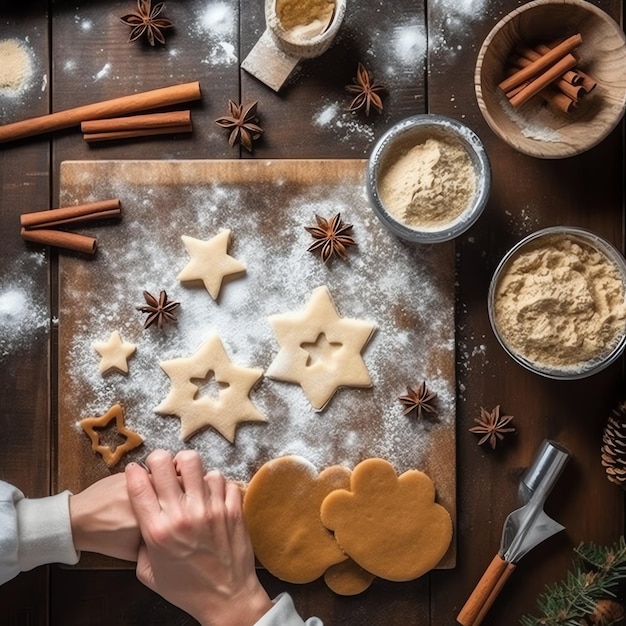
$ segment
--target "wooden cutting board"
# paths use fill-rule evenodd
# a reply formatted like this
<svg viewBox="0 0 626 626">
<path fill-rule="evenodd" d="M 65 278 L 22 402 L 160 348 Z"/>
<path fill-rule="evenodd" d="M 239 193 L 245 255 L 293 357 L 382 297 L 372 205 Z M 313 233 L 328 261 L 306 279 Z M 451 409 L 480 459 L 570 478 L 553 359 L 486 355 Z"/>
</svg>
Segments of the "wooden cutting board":
<svg viewBox="0 0 626 626">
<path fill-rule="evenodd" d="M 455 471 L 454 252 L 452 243 L 423 246 L 404 243 L 388 233 L 369 208 L 364 185 L 366 162 L 361 160 L 120 161 L 64 162 L 61 167 L 60 207 L 115 197 L 122 201 L 123 220 L 81 228 L 99 239 L 94 259 L 63 253 L 60 259 L 58 489 L 80 490 L 111 471 L 121 471 L 126 461 L 143 459 L 154 448 L 199 450 L 207 466 L 220 468 L 227 477 L 245 481 L 267 460 L 290 453 L 306 457 L 320 469 L 339 462 L 350 467 L 374 455 L 391 461 L 399 473 L 414 467 L 427 472 L 435 483 L 438 499 L 456 518 Z M 234 445 L 209 427 L 184 442 L 179 439 L 180 420 L 173 416 L 159 416 L 152 411 L 168 393 L 171 384 L 158 362 L 192 355 L 211 332 L 218 332 L 233 363 L 266 370 L 279 348 L 266 317 L 303 309 L 315 287 L 327 285 L 340 316 L 374 321 L 378 329 L 362 354 L 373 381 L 372 389 L 340 388 L 323 412 L 314 412 L 299 386 L 265 378 L 251 391 L 250 399 L 269 421 L 239 425 Z M 180 236 L 209 239 L 225 227 L 232 230 L 230 254 L 247 265 L 247 274 L 225 284 L 216 302 L 204 288 L 181 285 L 175 277 L 190 259 Z M 142 435 L 146 442 L 110 470 L 91 449 L 88 438 L 77 423 L 84 417 L 101 415 L 117 402 L 124 406 L 127 426 Z M 336 259 L 326 265 L 307 248 L 313 240 L 304 227 L 315 223 L 315 214 L 328 218 L 338 213 L 352 226 L 358 246 L 350 249 L 347 261 Z M 114 329 L 138 348 L 129 362 L 129 373 L 102 376 L 93 342 L 106 340 Z M 177 323 L 159 330 L 155 327 L 143 330 L 143 290 L 157 295 L 161 289 L 181 303 Z M 420 420 L 404 413 L 398 398 L 424 379 L 437 396 L 435 418 Z M 454 545 L 440 567 L 455 565 Z M 208 384 L 199 391 L 208 395 L 219 392 Z"/>
</svg>

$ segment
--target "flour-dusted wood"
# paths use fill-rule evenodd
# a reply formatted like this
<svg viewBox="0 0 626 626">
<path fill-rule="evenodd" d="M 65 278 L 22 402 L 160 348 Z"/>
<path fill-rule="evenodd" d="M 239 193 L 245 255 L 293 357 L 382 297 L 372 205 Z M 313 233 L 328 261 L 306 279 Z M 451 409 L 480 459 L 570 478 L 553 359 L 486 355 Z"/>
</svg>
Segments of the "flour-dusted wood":
<svg viewBox="0 0 626 626">
<path fill-rule="evenodd" d="M 76 421 L 92 414 L 101 414 L 117 401 L 125 407 L 127 425 L 145 438 L 144 446 L 127 457 L 137 460 L 158 446 L 175 452 L 187 446 L 198 450 L 208 465 L 220 468 L 228 477 L 246 481 L 265 461 L 287 454 L 300 454 L 322 469 L 338 462 L 351 468 L 367 457 L 378 456 L 391 462 L 399 473 L 413 468 L 425 471 L 434 481 L 438 501 L 455 517 L 455 482 L 454 259 L 451 243 L 419 247 L 394 238 L 372 213 L 365 192 L 365 161 L 359 160 L 278 161 L 138 161 L 66 162 L 61 167 L 61 200 L 66 204 L 104 194 L 118 196 L 126 209 L 123 221 L 98 227 L 99 249 L 93 263 L 65 255 L 60 261 L 59 380 L 59 488 L 81 489 L 109 471 L 92 452 Z M 168 393 L 169 383 L 158 362 L 192 355 L 211 332 L 218 333 L 233 363 L 266 370 L 280 349 L 267 317 L 304 309 L 315 287 L 327 286 L 340 316 L 374 322 L 377 330 L 361 354 L 374 384 L 371 389 L 340 388 L 322 412 L 315 412 L 299 385 L 265 378 L 250 394 L 250 399 L 267 418 L 267 423 L 240 424 L 232 445 L 211 427 L 203 430 L 184 443 L 179 439 L 180 419 L 155 415 L 154 409 Z M 181 284 L 176 278 L 189 259 L 180 235 L 209 239 L 226 227 L 233 232 L 229 253 L 247 265 L 246 275 L 224 285 L 215 302 L 202 286 Z M 356 246 L 346 260 L 336 259 L 326 264 L 308 248 L 313 238 L 304 228 L 314 223 L 316 213 L 329 218 L 338 212 L 352 225 Z M 89 350 L 95 338 L 109 335 L 114 328 L 138 347 L 127 377 L 101 377 L 96 354 Z M 135 310 L 144 289 L 153 292 L 163 289 L 181 304 L 176 325 L 142 330 L 142 316 Z M 423 379 L 437 395 L 434 419 L 405 416 L 398 398 Z M 215 381 L 197 382 L 200 396 L 216 393 Z M 440 567 L 452 567 L 455 561 L 453 545 Z"/>
</svg>

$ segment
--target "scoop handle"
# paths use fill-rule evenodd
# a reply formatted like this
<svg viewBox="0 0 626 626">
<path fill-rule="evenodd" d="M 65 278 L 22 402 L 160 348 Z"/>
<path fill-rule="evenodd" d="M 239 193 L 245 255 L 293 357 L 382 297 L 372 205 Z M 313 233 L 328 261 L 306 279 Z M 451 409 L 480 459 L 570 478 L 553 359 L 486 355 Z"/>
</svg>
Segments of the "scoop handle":
<svg viewBox="0 0 626 626">
<path fill-rule="evenodd" d="M 479 626 L 507 580 L 515 568 L 515 564 L 506 562 L 499 554 L 496 554 L 468 599 L 456 618 L 458 623 L 464 626 Z"/>
</svg>

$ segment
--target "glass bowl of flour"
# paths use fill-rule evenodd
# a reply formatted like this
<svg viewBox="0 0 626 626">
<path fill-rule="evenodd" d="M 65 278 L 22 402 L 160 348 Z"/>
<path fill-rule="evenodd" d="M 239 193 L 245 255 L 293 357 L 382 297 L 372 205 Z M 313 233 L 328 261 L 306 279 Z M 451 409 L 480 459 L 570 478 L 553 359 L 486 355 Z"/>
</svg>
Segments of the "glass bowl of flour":
<svg viewBox="0 0 626 626">
<path fill-rule="evenodd" d="M 498 266 L 491 281 L 488 297 L 489 316 L 495 335 L 507 353 L 517 362 L 531 371 L 553 379 L 575 380 L 587 377 L 601 371 L 619 358 L 626 345 L 626 260 L 612 245 L 592 232 L 574 227 L 559 226 L 540 230 L 524 238 L 507 253 Z"/>
<path fill-rule="evenodd" d="M 476 134 L 466 126 L 448 117 L 431 114 L 424 114 L 408 118 L 391 127 L 379 140 L 371 152 L 368 163 L 367 186 L 370 202 L 377 216 L 390 231 L 401 238 L 415 243 L 436 243 L 451 240 L 470 228 L 482 213 L 488 199 L 491 182 L 490 164 L 482 143 Z"/>
</svg>

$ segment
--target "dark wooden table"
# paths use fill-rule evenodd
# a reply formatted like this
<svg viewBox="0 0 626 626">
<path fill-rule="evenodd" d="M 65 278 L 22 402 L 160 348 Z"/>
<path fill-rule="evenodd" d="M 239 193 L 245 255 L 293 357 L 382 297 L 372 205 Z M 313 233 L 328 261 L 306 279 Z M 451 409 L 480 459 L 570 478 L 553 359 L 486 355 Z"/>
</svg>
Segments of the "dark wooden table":
<svg viewBox="0 0 626 626">
<path fill-rule="evenodd" d="M 261 571 L 260 577 L 272 595 L 288 589 L 302 615 L 319 615 L 327 624 L 453 625 L 455 616 L 499 546 L 502 521 L 517 505 L 517 483 L 544 438 L 553 438 L 570 447 L 575 457 L 548 502 L 548 512 L 568 528 L 526 556 L 484 623 L 501 626 L 517 623 L 521 614 L 534 611 L 536 598 L 546 585 L 564 577 L 573 547 L 581 541 L 612 542 L 623 532 L 623 492 L 606 480 L 599 453 L 602 427 L 623 390 L 623 361 L 594 377 L 578 382 L 555 382 L 530 374 L 508 359 L 491 333 L 485 299 L 491 274 L 505 251 L 523 236 L 546 225 L 567 224 L 591 229 L 624 250 L 623 126 L 587 154 L 561 161 L 541 161 L 516 153 L 491 132 L 478 111 L 473 92 L 473 69 L 480 44 L 498 19 L 518 5 L 514 0 L 421 2 L 349 1 L 346 20 L 333 47 L 321 58 L 305 62 L 279 96 L 240 69 L 235 56 L 243 60 L 264 30 L 263 0 L 168 1 L 165 14 L 177 25 L 163 48 L 127 43 L 128 30 L 118 19 L 135 8 L 133 1 L 33 0 L 26 3 L 0 2 L 0 38 L 18 38 L 31 47 L 36 66 L 36 83 L 18 98 L 0 97 L 0 122 L 4 123 L 151 88 L 199 79 L 205 96 L 193 108 L 194 136 L 157 138 L 89 147 L 75 129 L 0 146 L 0 297 L 10 291 L 23 294 L 26 312 L 19 324 L 10 319 L 0 343 L 0 477 L 21 487 L 30 497 L 43 496 L 54 490 L 56 390 L 57 253 L 26 246 L 19 237 L 18 214 L 58 206 L 59 164 L 66 159 L 215 158 L 251 158 L 229 147 L 213 120 L 226 111 L 227 100 L 257 101 L 265 133 L 252 158 L 365 158 L 382 131 L 411 113 L 443 113 L 467 123 L 483 139 L 494 167 L 490 203 L 478 224 L 456 241 L 457 456 L 458 489 L 457 566 L 402 585 L 377 581 L 367 593 L 353 598 L 336 597 L 321 583 L 290 587 Z M 184 624 L 190 619 L 144 588 L 130 571 L 75 570 L 53 566 L 20 575 L 0 589 L 0 624 Z M 360 59 L 389 90 L 383 114 L 364 118 L 345 114 L 346 91 Z M 476 437 L 466 431 L 481 408 L 498 404 L 514 417 L 519 433 L 496 453 L 477 447 Z M 620 0 L 594 0 L 620 23 Z"/>
</svg>

